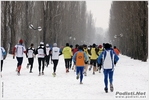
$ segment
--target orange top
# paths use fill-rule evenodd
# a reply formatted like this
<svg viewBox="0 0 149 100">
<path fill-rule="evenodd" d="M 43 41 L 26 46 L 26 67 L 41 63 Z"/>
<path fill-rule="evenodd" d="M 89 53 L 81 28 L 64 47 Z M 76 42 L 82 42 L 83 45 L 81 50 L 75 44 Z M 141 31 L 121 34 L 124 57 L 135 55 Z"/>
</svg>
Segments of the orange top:
<svg viewBox="0 0 149 100">
<path fill-rule="evenodd" d="M 115 52 L 118 56 L 119 54 L 120 53 L 118 49 L 114 49 Z"/>
<path fill-rule="evenodd" d="M 76 56 L 76 66 L 84 66 L 85 62 L 84 64 L 84 52 L 78 52 Z"/>
</svg>

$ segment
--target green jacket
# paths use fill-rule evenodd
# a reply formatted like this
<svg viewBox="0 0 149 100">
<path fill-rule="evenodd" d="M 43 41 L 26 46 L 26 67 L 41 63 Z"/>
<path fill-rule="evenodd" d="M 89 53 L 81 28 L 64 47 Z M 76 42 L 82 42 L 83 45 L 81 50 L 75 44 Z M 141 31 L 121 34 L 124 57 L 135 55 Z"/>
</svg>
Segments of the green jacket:
<svg viewBox="0 0 149 100">
<path fill-rule="evenodd" d="M 62 52 L 64 56 L 64 59 L 68 59 L 72 58 L 73 54 L 72 55 L 72 50 L 69 46 L 65 46 L 67 47 L 64 47 Z"/>
</svg>

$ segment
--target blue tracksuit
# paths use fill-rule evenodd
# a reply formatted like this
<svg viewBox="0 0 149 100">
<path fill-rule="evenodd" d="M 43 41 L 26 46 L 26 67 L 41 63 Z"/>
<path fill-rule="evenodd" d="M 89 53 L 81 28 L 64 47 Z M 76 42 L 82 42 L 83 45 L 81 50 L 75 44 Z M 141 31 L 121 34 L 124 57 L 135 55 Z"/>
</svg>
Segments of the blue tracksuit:
<svg viewBox="0 0 149 100">
<path fill-rule="evenodd" d="M 77 76 L 80 72 L 80 82 L 82 82 L 83 78 L 84 65 L 82 66 L 78 66 L 76 65 L 76 74 Z M 78 52 L 83 52 L 84 54 L 84 59 L 83 63 L 87 61 L 88 61 L 88 59 L 86 53 L 85 54 L 82 50 L 78 50 L 80 51 L 77 51 L 74 55 L 72 59 L 73 59 L 74 64 L 76 64 L 76 55 L 77 57 Z"/>
<path fill-rule="evenodd" d="M 106 49 L 108 50 L 104 50 L 99 56 L 97 60 L 98 64 L 102 64 L 103 71 L 104 75 L 104 78 L 105 88 L 108 88 L 108 74 L 109 76 L 109 80 L 111 85 L 113 81 L 114 64 L 116 64 L 119 59 L 119 58 L 115 53 L 113 50 L 114 49 Z"/>
</svg>

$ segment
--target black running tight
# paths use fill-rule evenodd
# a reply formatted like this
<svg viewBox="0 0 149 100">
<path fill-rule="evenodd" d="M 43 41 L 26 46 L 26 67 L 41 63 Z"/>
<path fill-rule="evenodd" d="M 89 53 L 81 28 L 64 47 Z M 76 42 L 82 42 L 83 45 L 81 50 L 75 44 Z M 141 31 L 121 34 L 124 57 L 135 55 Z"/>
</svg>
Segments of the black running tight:
<svg viewBox="0 0 149 100">
<path fill-rule="evenodd" d="M 57 64 L 58 64 L 58 60 L 52 60 L 54 65 L 53 67 L 53 71 L 56 72 Z"/>
</svg>

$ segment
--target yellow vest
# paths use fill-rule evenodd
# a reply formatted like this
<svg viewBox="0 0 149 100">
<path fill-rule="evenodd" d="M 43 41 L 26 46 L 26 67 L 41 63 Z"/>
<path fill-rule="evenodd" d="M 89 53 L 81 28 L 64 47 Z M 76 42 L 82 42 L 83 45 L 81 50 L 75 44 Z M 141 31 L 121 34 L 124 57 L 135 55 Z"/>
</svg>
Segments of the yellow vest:
<svg viewBox="0 0 149 100">
<path fill-rule="evenodd" d="M 98 52 L 99 56 L 102 52 L 103 50 L 101 47 Z"/>
<path fill-rule="evenodd" d="M 98 57 L 98 55 L 96 53 L 95 48 L 92 48 L 91 51 L 91 58 L 92 60 L 96 60 Z"/>
<path fill-rule="evenodd" d="M 85 54 L 86 52 L 87 58 L 89 61 L 89 56 L 90 56 L 88 52 L 88 51 L 87 47 L 85 50 L 83 47 Z"/>
</svg>

